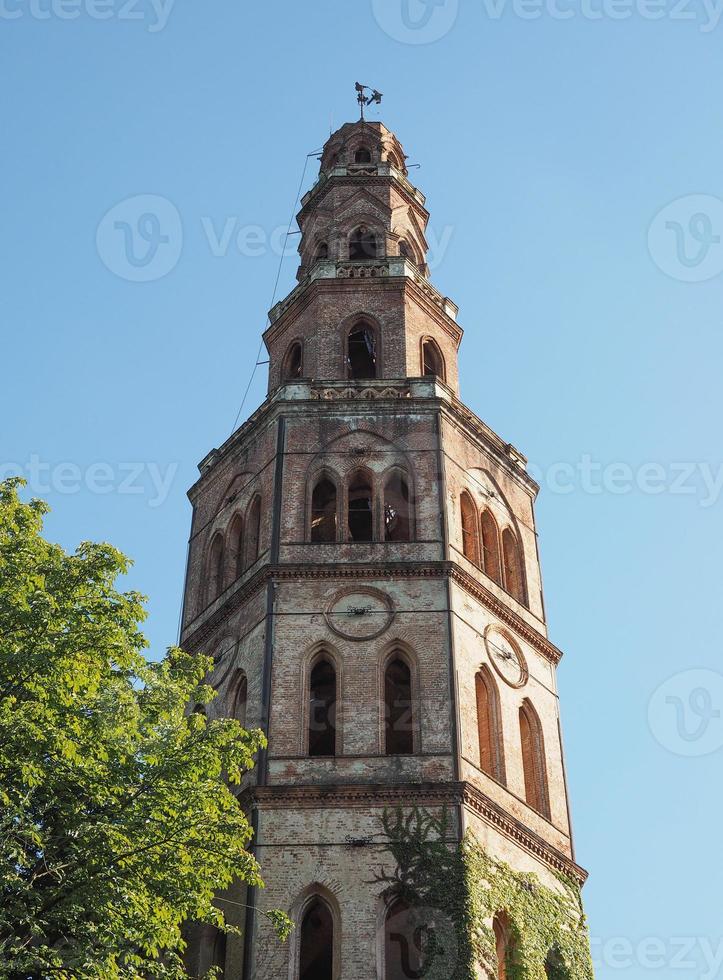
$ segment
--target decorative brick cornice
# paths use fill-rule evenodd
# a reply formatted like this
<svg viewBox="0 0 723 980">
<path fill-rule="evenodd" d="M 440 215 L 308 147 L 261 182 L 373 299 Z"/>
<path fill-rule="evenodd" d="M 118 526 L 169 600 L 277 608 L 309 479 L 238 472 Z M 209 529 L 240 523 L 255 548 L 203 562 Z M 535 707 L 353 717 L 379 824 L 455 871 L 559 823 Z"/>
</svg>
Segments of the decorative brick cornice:
<svg viewBox="0 0 723 980">
<path fill-rule="evenodd" d="M 386 784 L 381 783 L 353 784 L 278 785 L 249 788 L 243 795 L 245 803 L 261 811 L 297 809 L 332 809 L 402 807 L 419 807 L 464 806 L 490 825 L 556 872 L 567 875 L 582 886 L 588 877 L 587 872 L 566 855 L 505 811 L 469 782 L 441 782 L 433 783 Z"/>
<path fill-rule="evenodd" d="M 270 580 L 289 580 L 308 579 L 349 581 L 354 580 L 413 578 L 451 578 L 556 667 L 563 655 L 559 649 L 471 575 L 455 562 L 413 562 L 407 561 L 354 564 L 330 562 L 322 564 L 286 563 L 262 568 L 244 585 L 230 594 L 216 610 L 196 627 L 191 622 L 183 637 L 183 646 L 192 651 L 201 648 L 203 644 L 228 617 Z"/>
<path fill-rule="evenodd" d="M 488 609 L 546 657 L 553 665 L 557 666 L 562 658 L 563 652 L 510 608 L 462 567 L 456 563 L 450 561 L 449 565 L 451 578 Z"/>
<path fill-rule="evenodd" d="M 383 382 L 375 384 L 367 384 L 354 386 L 347 384 L 340 387 L 329 386 L 322 383 L 311 385 L 311 400 L 370 400 L 410 398 L 410 390 L 407 385 L 393 386 Z"/>
<path fill-rule="evenodd" d="M 463 804 L 486 822 L 495 827 L 520 846 L 555 870 L 572 878 L 582 887 L 588 876 L 587 871 L 578 865 L 570 858 L 505 811 L 471 783 L 464 782 L 463 787 Z"/>
</svg>

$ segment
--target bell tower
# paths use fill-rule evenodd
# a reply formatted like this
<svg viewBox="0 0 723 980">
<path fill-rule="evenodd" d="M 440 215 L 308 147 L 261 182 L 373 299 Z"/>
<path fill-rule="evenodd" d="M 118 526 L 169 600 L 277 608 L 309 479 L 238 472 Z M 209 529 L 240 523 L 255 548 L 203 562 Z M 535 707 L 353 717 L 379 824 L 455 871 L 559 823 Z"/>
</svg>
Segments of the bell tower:
<svg viewBox="0 0 723 980">
<path fill-rule="evenodd" d="M 215 964 L 229 980 L 267 977 L 294 980 L 395 980 L 406 977 L 592 977 L 579 891 L 586 877 L 573 852 L 556 687 L 560 651 L 547 638 L 533 506 L 538 488 L 526 471 L 524 457 L 460 401 L 457 361 L 462 334 L 455 305 L 428 280 L 425 197 L 409 180 L 403 146 L 382 123 L 362 121 L 342 126 L 324 145 L 317 182 L 301 200 L 298 285 L 271 310 L 264 338 L 269 356 L 269 394 L 260 408 L 200 464 L 200 478 L 190 491 L 193 513 L 181 645 L 214 655 L 212 682 L 220 692 L 208 712 L 231 714 L 268 734 L 268 745 L 240 792 L 255 829 L 253 847 L 268 887 L 262 893 L 238 887 L 218 898 L 238 936 L 197 930 L 190 945 L 189 968 L 196 977 Z M 259 909 L 287 908 L 297 927 L 287 944 L 280 944 Z"/>
</svg>

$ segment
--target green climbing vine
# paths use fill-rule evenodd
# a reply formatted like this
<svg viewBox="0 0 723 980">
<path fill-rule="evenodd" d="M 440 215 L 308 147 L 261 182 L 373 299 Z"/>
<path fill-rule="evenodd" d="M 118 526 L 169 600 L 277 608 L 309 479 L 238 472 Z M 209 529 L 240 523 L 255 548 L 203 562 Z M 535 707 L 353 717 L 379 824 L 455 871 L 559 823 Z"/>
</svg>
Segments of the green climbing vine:
<svg viewBox="0 0 723 980">
<path fill-rule="evenodd" d="M 502 914 L 510 938 L 506 980 L 594 980 L 587 929 L 577 882 L 559 873 L 560 891 L 544 886 L 535 874 L 522 874 L 489 856 L 471 833 L 461 843 L 454 838 L 448 810 L 436 814 L 417 808 L 406 810 L 385 811 L 382 821 L 386 851 L 392 856 L 395 869 L 392 874 L 381 869 L 375 880 L 384 883 L 419 913 L 418 928 L 424 953 L 423 968 L 414 975 L 430 980 L 474 980 L 479 963 L 492 978 L 497 976 L 495 942 L 492 921 L 497 914 Z"/>
</svg>

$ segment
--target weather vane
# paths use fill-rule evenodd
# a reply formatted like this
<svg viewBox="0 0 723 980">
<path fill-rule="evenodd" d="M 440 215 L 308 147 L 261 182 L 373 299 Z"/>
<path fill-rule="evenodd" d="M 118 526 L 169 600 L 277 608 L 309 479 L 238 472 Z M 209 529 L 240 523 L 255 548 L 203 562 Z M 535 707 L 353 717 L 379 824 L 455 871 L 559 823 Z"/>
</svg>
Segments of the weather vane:
<svg viewBox="0 0 723 980">
<path fill-rule="evenodd" d="M 356 82 L 355 87 L 357 94 L 357 100 L 360 106 L 361 120 L 364 121 L 364 107 L 373 104 L 380 104 L 382 99 L 382 94 L 369 86 Z"/>
</svg>

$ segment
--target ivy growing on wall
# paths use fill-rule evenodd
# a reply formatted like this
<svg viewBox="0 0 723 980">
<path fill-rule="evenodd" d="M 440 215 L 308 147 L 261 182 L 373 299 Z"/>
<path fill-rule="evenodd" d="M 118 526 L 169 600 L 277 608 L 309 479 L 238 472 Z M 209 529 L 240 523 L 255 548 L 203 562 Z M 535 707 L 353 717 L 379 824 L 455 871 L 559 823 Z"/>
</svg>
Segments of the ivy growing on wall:
<svg viewBox="0 0 723 980">
<path fill-rule="evenodd" d="M 385 812 L 382 820 L 386 851 L 391 855 L 396 869 L 391 874 L 382 870 L 375 878 L 407 902 L 416 918 L 412 923 L 418 947 L 423 949 L 423 968 L 417 975 L 429 980 L 476 980 L 480 964 L 492 978 L 497 976 L 495 939 L 491 921 L 502 912 L 510 941 L 508 945 L 507 980 L 594 980 L 588 937 L 578 884 L 564 875 L 557 875 L 561 887 L 558 892 L 542 884 L 536 874 L 522 874 L 489 856 L 471 833 L 461 843 L 452 836 L 449 812 L 443 809 L 439 815 L 417 808 L 405 812 L 401 809 Z"/>
</svg>

